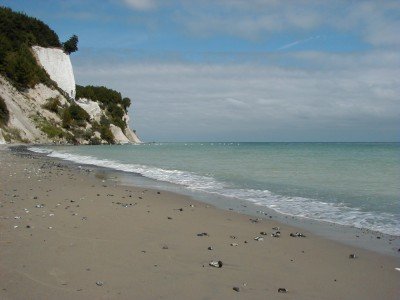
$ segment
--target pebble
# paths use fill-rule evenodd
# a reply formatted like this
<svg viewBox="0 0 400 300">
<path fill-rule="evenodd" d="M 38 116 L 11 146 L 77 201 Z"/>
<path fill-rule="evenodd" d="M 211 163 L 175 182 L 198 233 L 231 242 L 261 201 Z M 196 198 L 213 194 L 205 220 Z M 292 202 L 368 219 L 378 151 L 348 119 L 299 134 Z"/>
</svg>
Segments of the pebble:
<svg viewBox="0 0 400 300">
<path fill-rule="evenodd" d="M 357 256 L 354 252 L 353 254 L 350 254 L 349 257 L 350 259 L 354 259 L 358 257 Z"/>
<path fill-rule="evenodd" d="M 209 264 L 210 266 L 218 268 L 222 268 L 223 264 L 222 261 L 211 261 Z"/>
<path fill-rule="evenodd" d="M 235 286 L 234 288 L 233 286 L 233 290 L 237 292 L 241 291 L 240 290 L 240 288 Z"/>
<path fill-rule="evenodd" d="M 290 236 L 293 237 L 307 237 L 305 235 L 299 232 L 295 232 L 297 233 L 290 233 Z"/>
<path fill-rule="evenodd" d="M 104 282 L 100 281 L 97 281 L 96 284 L 98 286 L 103 286 Z"/>
<path fill-rule="evenodd" d="M 280 236 L 280 232 L 278 231 L 279 232 L 272 233 L 271 236 L 277 238 L 281 237 Z"/>
<path fill-rule="evenodd" d="M 278 288 L 278 293 L 287 293 L 287 289 L 285 288 Z"/>
</svg>

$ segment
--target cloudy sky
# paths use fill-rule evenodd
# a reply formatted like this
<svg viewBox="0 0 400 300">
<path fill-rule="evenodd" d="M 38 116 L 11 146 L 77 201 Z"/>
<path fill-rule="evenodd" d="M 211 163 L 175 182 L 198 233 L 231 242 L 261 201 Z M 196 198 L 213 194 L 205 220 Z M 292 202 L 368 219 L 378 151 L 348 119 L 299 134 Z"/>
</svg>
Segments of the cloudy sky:
<svg viewBox="0 0 400 300">
<path fill-rule="evenodd" d="M 0 4 L 25 12 L 46 22 L 65 40 L 75 33 L 79 36 L 79 51 L 71 56 L 78 84 L 104 85 L 119 90 L 134 101 L 130 111 L 133 126 L 144 141 L 400 141 L 400 133 L 400 2 L 396 1 L 246 0 L 101 0 L 0 0 Z"/>
</svg>

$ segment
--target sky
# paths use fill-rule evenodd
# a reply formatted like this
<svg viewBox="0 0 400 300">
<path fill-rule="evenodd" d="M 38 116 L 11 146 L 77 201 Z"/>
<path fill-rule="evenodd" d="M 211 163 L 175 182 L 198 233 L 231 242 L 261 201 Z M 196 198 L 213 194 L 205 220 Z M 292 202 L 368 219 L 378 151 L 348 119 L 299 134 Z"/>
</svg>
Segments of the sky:
<svg viewBox="0 0 400 300">
<path fill-rule="evenodd" d="M 394 1 L 246 0 L 0 0 L 0 4 L 38 18 L 48 24 L 64 41 L 74 34 L 79 36 L 79 51 L 71 55 L 76 80 L 79 85 L 102 85 L 118 90 L 133 101 L 130 111 L 131 124 L 143 141 L 254 141 L 277 142 L 285 141 L 304 142 L 400 141 L 400 1 Z"/>
</svg>

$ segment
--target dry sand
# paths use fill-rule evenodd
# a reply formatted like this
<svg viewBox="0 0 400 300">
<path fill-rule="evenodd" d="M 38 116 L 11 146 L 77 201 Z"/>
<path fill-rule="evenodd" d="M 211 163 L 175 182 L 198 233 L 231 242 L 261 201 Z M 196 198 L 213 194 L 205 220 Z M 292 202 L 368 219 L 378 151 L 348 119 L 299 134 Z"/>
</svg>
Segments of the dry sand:
<svg viewBox="0 0 400 300">
<path fill-rule="evenodd" d="M 392 257 L 344 245 L 303 232 L 307 237 L 289 237 L 290 233 L 300 230 L 269 220 L 251 221 L 252 217 L 218 209 L 183 196 L 167 192 L 117 185 L 115 181 L 84 169 L 34 155 L 16 155 L 7 150 L 0 153 L 0 299 L 399 299 L 400 287 L 399 257 Z M 270 237 L 274 226 L 280 226 L 280 238 Z M 209 266 L 211 260 L 223 261 L 222 269 Z M 264 241 L 254 241 L 255 236 L 262 236 Z M 279 288 L 286 288 L 288 293 L 278 293 Z M 348 258 L 351 253 L 357 253 L 357 259 Z M 265 237 L 260 232 L 269 233 Z"/>
</svg>

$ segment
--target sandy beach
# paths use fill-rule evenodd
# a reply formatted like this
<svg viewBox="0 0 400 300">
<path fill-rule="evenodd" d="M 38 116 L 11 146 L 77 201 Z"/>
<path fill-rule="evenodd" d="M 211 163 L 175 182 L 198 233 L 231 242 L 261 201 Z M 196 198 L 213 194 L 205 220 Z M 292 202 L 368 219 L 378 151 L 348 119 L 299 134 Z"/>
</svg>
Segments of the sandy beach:
<svg viewBox="0 0 400 300">
<path fill-rule="evenodd" d="M 181 195 L 168 192 L 120 185 L 105 173 L 89 167 L 79 167 L 57 160 L 31 154 L 15 153 L 5 148 L 0 153 L 0 299 L 398 299 L 400 292 L 400 272 L 394 269 L 400 267 L 399 257 L 388 256 L 338 243 L 271 220 L 258 219 L 231 211 L 222 210 Z M 222 262 L 221 268 L 208 265 L 211 261 Z M 300 231 L 306 237 L 293 237 L 289 235 Z M 270 236 L 279 230 L 280 237 Z M 352 254 L 356 254 L 356 258 L 348 258 Z"/>
</svg>

